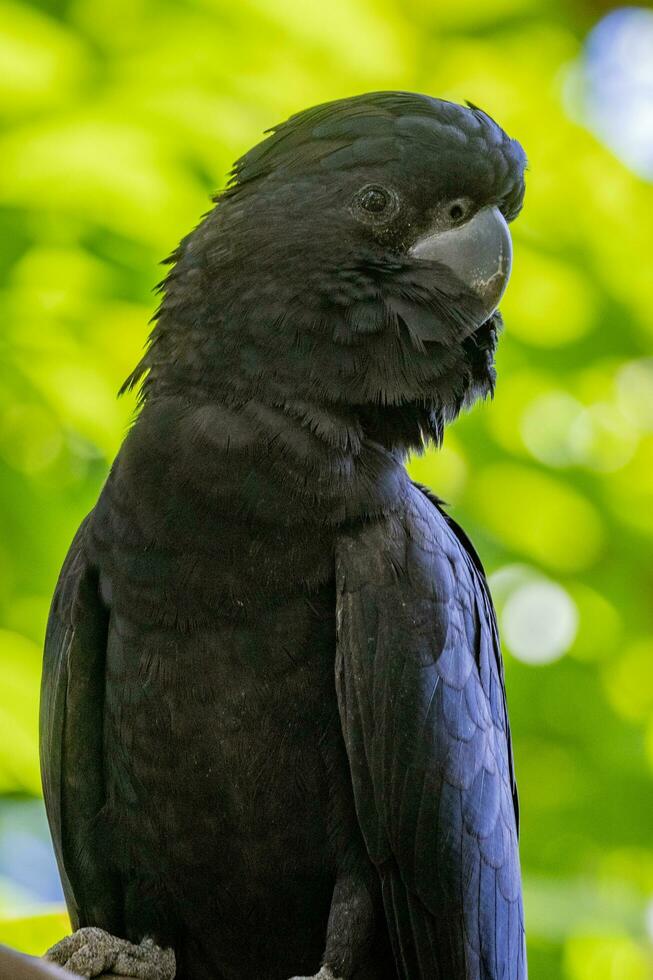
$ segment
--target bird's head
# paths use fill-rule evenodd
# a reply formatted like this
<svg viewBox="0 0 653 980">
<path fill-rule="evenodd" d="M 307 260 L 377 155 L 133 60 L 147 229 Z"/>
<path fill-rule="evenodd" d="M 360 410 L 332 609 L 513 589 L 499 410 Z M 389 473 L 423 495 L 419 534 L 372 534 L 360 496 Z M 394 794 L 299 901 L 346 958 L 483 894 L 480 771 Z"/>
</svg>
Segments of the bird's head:
<svg viewBox="0 0 653 980">
<path fill-rule="evenodd" d="M 493 389 L 493 357 L 500 320 L 497 307 L 511 271 L 511 241 L 507 224 L 517 216 L 524 196 L 524 151 L 483 111 L 415 94 L 384 91 L 328 103 L 292 116 L 236 163 L 230 184 L 213 209 L 175 253 L 150 351 L 134 377 L 149 369 L 148 387 L 185 384 L 235 404 L 256 397 L 278 406 L 298 401 L 356 413 L 367 436 L 394 449 L 416 448 L 427 438 L 440 441 L 444 424 L 465 404 Z"/>
</svg>

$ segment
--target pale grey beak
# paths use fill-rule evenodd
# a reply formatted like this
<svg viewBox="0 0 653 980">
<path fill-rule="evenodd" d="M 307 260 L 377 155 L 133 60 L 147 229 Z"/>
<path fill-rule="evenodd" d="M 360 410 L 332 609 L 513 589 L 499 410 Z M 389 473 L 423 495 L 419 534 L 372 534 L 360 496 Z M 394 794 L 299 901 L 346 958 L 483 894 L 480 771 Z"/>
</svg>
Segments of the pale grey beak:
<svg viewBox="0 0 653 980">
<path fill-rule="evenodd" d="M 449 267 L 457 277 L 481 299 L 481 323 L 488 319 L 497 308 L 506 287 L 510 274 L 512 262 L 512 241 L 506 220 L 496 206 L 483 208 L 465 223 L 450 229 L 432 232 L 419 239 L 408 252 L 419 259 L 441 263 Z"/>
</svg>

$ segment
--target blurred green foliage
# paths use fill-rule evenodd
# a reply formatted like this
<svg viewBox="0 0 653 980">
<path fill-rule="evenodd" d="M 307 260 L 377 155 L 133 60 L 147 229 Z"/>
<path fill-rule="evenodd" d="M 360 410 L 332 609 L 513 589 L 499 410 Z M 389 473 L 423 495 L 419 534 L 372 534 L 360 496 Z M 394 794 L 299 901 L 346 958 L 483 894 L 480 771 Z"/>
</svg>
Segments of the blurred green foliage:
<svg viewBox="0 0 653 980">
<path fill-rule="evenodd" d="M 135 404 L 114 394 L 138 358 L 155 303 L 150 290 L 161 274 L 156 264 L 206 211 L 209 193 L 224 184 L 231 162 L 271 124 L 309 104 L 370 89 L 402 87 L 481 104 L 524 144 L 531 162 L 525 211 L 514 228 L 516 267 L 503 307 L 507 327 L 498 359 L 499 380 L 495 401 L 478 407 L 450 430 L 443 450 L 414 460 L 413 473 L 443 496 L 474 539 L 492 576 L 506 647 L 508 686 L 522 805 L 522 845 L 532 977 L 577 980 L 642 980 L 653 975 L 645 923 L 653 930 L 653 790 L 653 624 L 650 596 L 653 579 L 653 369 L 646 357 L 653 339 L 650 298 L 652 187 L 629 172 L 583 127 L 578 65 L 584 36 L 608 6 L 535 0 L 445 0 L 331 0 L 328 6 L 296 0 L 36 0 L 0 4 L 0 790 L 6 801 L 39 794 L 36 724 L 40 651 L 49 598 L 73 530 L 93 504 Z M 37 953 L 64 929 L 60 911 L 26 919 L 34 903 L 0 876 L 0 940 Z"/>
</svg>

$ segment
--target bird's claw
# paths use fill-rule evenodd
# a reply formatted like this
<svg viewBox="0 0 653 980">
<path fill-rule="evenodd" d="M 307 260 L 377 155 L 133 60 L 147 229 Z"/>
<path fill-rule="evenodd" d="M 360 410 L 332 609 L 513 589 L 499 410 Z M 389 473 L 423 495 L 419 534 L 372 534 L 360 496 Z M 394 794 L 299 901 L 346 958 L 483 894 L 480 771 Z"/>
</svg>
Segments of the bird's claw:
<svg viewBox="0 0 653 980">
<path fill-rule="evenodd" d="M 84 927 L 66 937 L 46 952 L 45 958 L 83 977 L 97 977 L 105 973 L 142 980 L 173 980 L 176 970 L 175 956 L 172 949 L 163 949 L 147 938 L 137 945 L 113 936 L 101 929 L 94 927 Z"/>
</svg>

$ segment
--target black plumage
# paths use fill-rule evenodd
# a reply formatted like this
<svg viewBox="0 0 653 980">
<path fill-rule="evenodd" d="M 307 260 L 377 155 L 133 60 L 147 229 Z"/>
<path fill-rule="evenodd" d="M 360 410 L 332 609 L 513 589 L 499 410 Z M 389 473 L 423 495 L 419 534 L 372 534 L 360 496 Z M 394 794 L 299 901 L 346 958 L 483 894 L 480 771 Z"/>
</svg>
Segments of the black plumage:
<svg viewBox="0 0 653 980">
<path fill-rule="evenodd" d="M 524 152 L 484 112 L 409 93 L 375 93 L 317 107 L 292 118 L 241 159 L 217 205 L 175 251 L 148 351 L 126 385 L 142 384 L 141 408 L 94 508 L 75 538 L 57 586 L 46 638 L 42 707 L 42 764 L 48 814 L 73 926 L 96 926 L 137 943 L 146 935 L 175 950 L 180 980 L 281 980 L 299 972 L 327 977 L 522 980 L 526 977 L 517 839 L 517 807 L 501 661 L 494 614 L 479 560 L 463 533 L 405 472 L 404 457 L 430 440 L 440 443 L 445 423 L 494 384 L 493 354 L 501 318 L 446 263 L 416 258 L 410 248 L 433 230 L 451 229 L 489 208 L 510 222 L 523 202 Z"/>
</svg>

